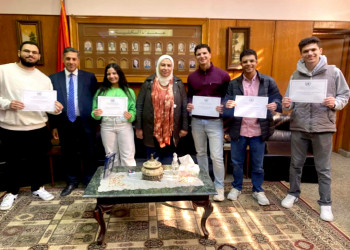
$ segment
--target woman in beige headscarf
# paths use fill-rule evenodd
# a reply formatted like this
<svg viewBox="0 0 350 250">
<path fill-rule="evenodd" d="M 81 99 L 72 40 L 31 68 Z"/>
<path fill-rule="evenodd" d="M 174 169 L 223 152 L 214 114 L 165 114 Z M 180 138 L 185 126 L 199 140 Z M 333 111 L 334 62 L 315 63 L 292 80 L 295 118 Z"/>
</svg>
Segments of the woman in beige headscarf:
<svg viewBox="0 0 350 250">
<path fill-rule="evenodd" d="M 187 97 L 185 89 L 181 79 L 173 75 L 174 62 L 171 56 L 167 55 L 162 55 L 158 60 L 156 68 L 156 73 L 148 76 L 143 84 L 137 99 L 136 107 L 137 111 L 136 118 L 136 134 L 137 138 L 142 139 L 147 149 L 147 157 L 150 158 L 150 154 L 155 154 L 163 164 L 170 164 L 172 160 L 172 156 L 175 151 L 181 137 L 187 136 L 188 123 L 186 107 L 187 105 Z"/>
</svg>

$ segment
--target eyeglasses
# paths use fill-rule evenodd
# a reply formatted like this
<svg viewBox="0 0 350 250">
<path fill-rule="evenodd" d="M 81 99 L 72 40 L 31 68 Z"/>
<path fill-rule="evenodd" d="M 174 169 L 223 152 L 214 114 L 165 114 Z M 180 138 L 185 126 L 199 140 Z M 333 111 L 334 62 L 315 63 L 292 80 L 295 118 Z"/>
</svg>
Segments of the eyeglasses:
<svg viewBox="0 0 350 250">
<path fill-rule="evenodd" d="M 25 49 L 21 51 L 28 54 L 32 53 L 33 55 L 37 55 L 40 53 L 37 51 L 33 51 L 26 49 Z"/>
</svg>

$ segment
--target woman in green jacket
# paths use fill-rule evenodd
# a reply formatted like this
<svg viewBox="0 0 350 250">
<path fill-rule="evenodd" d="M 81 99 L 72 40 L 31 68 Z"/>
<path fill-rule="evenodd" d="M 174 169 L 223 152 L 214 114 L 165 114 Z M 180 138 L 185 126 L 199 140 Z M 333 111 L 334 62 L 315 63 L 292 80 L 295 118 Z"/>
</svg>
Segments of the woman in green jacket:
<svg viewBox="0 0 350 250">
<path fill-rule="evenodd" d="M 135 166 L 136 164 L 134 156 L 135 156 L 134 134 L 132 126 L 132 122 L 135 120 L 136 114 L 136 106 L 135 108 L 136 99 L 134 91 L 130 88 L 128 86 L 126 78 L 120 66 L 114 63 L 112 63 L 107 65 L 105 69 L 104 80 L 101 87 L 94 96 L 93 105 L 92 117 L 99 121 L 102 117 L 101 128 L 101 136 L 106 154 L 111 153 L 116 153 L 115 160 L 115 164 L 118 166 Z M 127 97 L 127 110 L 125 110 L 122 116 L 103 116 L 103 110 L 98 108 L 98 96 L 115 97 Z"/>
</svg>

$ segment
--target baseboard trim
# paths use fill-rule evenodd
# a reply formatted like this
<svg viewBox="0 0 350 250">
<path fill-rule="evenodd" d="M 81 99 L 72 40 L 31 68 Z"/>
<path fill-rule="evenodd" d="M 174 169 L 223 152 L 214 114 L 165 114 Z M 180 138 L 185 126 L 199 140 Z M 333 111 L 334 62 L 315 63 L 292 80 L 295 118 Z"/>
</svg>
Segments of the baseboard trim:
<svg viewBox="0 0 350 250">
<path fill-rule="evenodd" d="M 338 152 L 339 154 L 345 157 L 350 158 L 350 152 L 345 150 L 341 148 L 340 148 Z"/>
</svg>

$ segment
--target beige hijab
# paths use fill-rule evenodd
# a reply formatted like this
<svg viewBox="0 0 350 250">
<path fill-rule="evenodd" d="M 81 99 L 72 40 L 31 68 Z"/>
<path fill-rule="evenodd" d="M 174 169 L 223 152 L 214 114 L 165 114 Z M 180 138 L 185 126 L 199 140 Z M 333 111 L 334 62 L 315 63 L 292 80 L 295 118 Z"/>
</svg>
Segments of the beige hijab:
<svg viewBox="0 0 350 250">
<path fill-rule="evenodd" d="M 168 55 L 162 55 L 158 60 L 156 68 L 156 75 L 161 86 L 167 86 L 172 78 L 173 78 L 173 76 L 174 62 L 172 57 Z M 169 59 L 171 61 L 172 65 L 172 69 L 171 73 L 168 77 L 164 77 L 160 74 L 159 69 L 159 67 L 161 63 L 164 59 Z"/>
</svg>

